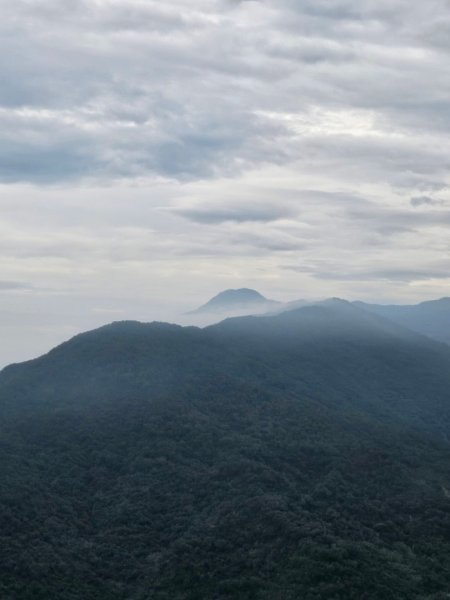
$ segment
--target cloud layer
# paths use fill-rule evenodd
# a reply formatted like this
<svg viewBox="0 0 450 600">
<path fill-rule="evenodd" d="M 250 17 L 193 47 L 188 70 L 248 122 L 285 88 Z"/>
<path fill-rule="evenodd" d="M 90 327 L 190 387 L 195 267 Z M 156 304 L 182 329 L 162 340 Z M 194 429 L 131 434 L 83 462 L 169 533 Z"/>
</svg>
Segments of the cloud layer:
<svg viewBox="0 0 450 600">
<path fill-rule="evenodd" d="M 382 175 L 395 185 L 446 185 L 449 123 L 449 4 L 447 0 L 434 0 L 431 5 L 418 2 L 354 0 L 255 1 L 179 0 L 167 6 L 151 0 L 47 0 L 37 3 L 26 0 L 6 0 L 2 9 L 2 85 L 0 93 L 0 178 L 4 181 L 58 182 L 92 178 L 103 179 L 156 175 L 184 180 L 234 174 L 267 163 L 287 165 L 302 160 L 306 167 L 335 169 L 347 161 L 362 178 L 376 180 Z"/>
</svg>

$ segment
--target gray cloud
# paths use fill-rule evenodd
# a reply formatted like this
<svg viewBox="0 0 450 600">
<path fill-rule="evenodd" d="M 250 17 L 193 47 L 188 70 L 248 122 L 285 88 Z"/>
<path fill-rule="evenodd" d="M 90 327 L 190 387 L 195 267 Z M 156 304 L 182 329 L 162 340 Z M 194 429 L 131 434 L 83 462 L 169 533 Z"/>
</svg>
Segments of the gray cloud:
<svg viewBox="0 0 450 600">
<path fill-rule="evenodd" d="M 316 279 L 328 281 L 357 282 L 365 281 L 376 282 L 388 282 L 401 283 L 424 282 L 431 280 L 448 280 L 449 268 L 432 266 L 425 270 L 416 270 L 407 268 L 401 269 L 388 269 L 390 268 L 367 270 L 350 268 L 346 269 L 322 270 L 318 266 L 296 265 L 284 265 L 285 269 L 299 273 L 305 273 L 309 274 Z"/>
<path fill-rule="evenodd" d="M 0 292 L 9 291 L 17 291 L 30 290 L 33 288 L 30 285 L 22 282 L 8 281 L 0 281 Z"/>
<path fill-rule="evenodd" d="M 233 222 L 237 223 L 254 222 L 267 223 L 281 219 L 292 217 L 296 214 L 291 207 L 285 207 L 277 205 L 246 205 L 244 203 L 240 206 L 218 206 L 220 207 L 209 206 L 184 208 L 180 207 L 173 210 L 174 213 L 193 221 L 200 223 L 211 224 L 218 224 L 226 222 Z"/>
<path fill-rule="evenodd" d="M 413 207 L 428 206 L 442 205 L 443 204 L 442 200 L 437 199 L 429 196 L 415 196 L 410 199 L 410 203 Z"/>
</svg>

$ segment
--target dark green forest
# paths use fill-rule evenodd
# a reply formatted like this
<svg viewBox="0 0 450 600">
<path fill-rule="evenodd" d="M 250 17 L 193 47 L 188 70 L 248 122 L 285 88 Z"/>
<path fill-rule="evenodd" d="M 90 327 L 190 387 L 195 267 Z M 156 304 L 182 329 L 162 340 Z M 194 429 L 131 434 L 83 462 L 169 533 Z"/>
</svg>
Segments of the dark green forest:
<svg viewBox="0 0 450 600">
<path fill-rule="evenodd" d="M 36 360 L 8 367 L 0 373 L 0 599 L 5 600 L 426 600 L 450 598 L 450 348 L 341 300 L 272 316 L 234 318 L 205 329 L 156 323 L 118 322 L 78 336 Z"/>
</svg>

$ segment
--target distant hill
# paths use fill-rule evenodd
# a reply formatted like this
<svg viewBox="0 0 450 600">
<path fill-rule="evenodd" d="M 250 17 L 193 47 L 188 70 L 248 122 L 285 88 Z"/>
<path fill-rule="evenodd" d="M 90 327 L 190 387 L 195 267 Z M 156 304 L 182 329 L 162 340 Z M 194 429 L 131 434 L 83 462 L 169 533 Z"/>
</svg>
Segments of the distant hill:
<svg viewBox="0 0 450 600">
<path fill-rule="evenodd" d="M 424 302 L 416 305 L 380 305 L 358 302 L 354 303 L 368 311 L 375 313 L 420 333 L 450 344 L 450 298 L 442 298 L 442 299 Z"/>
<path fill-rule="evenodd" d="M 256 290 L 245 288 L 240 289 L 232 289 L 226 290 L 216 295 L 205 304 L 188 314 L 202 314 L 219 313 L 225 316 L 228 314 L 234 314 L 237 312 L 245 312 L 249 313 L 253 311 L 262 312 L 274 307 L 280 303 L 266 298 Z"/>
<path fill-rule="evenodd" d="M 446 596 L 450 579 L 450 348 L 357 306 L 337 299 L 275 315 L 233 318 L 204 329 L 156 323 L 118 322 L 77 336 L 38 359 L 5 368 L 0 377 L 0 598 L 27 600 L 237 600 L 361 600 L 437 600 Z"/>
</svg>

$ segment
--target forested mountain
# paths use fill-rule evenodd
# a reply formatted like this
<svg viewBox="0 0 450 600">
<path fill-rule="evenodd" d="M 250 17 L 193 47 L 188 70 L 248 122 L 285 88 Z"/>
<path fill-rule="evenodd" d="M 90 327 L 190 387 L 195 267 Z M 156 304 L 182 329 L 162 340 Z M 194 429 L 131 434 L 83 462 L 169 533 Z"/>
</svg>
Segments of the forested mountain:
<svg viewBox="0 0 450 600">
<path fill-rule="evenodd" d="M 384 305 L 368 304 L 360 302 L 355 303 L 366 310 L 380 315 L 420 333 L 450 344 L 450 298 L 442 298 L 438 300 L 429 301 L 414 305 Z"/>
<path fill-rule="evenodd" d="M 450 348 L 351 304 L 335 300 L 273 316 L 235 318 L 205 329 L 156 323 L 119 322 L 78 336 L 36 360 L 8 367 L 0 373 L 0 598 L 7 600 L 157 600 L 252 599 L 265 600 L 372 599 L 446 599 L 450 582 Z"/>
</svg>

